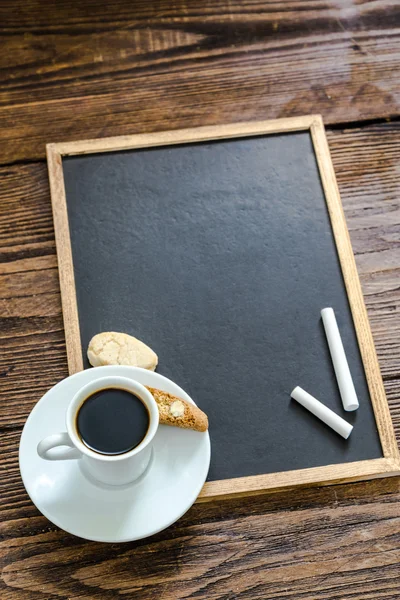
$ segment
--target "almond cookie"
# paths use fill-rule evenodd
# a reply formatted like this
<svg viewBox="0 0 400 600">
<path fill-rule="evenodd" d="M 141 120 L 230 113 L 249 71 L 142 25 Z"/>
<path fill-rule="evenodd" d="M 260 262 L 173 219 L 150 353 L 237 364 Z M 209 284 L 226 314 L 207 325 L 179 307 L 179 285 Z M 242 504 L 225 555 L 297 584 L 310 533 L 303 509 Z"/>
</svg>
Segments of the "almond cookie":
<svg viewBox="0 0 400 600">
<path fill-rule="evenodd" d="M 146 386 L 156 401 L 159 409 L 160 420 L 160 424 L 170 425 L 202 432 L 208 430 L 208 418 L 206 414 L 194 405 L 182 399 L 155 388 L 148 387 Z"/>
<path fill-rule="evenodd" d="M 93 367 L 108 365 L 126 365 L 145 368 L 149 370 L 154 371 L 158 363 L 158 358 L 154 351 L 145 344 L 134 337 L 124 333 L 112 332 L 104 332 L 96 335 L 92 338 L 89 344 L 87 354 L 90 363 Z"/>
</svg>

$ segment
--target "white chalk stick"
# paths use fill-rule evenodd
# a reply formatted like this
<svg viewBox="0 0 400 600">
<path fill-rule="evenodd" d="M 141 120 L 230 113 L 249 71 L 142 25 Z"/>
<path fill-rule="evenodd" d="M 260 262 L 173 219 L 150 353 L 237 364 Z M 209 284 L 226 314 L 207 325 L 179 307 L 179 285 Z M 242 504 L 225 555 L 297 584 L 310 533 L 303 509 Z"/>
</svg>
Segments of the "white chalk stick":
<svg viewBox="0 0 400 600">
<path fill-rule="evenodd" d="M 298 386 L 291 392 L 291 397 L 308 410 L 345 439 L 348 438 L 353 428 L 353 426 L 347 422 L 327 407 L 314 397 Z"/>
<path fill-rule="evenodd" d="M 347 411 L 353 411 L 359 408 L 359 404 L 344 349 L 340 334 L 334 312 L 332 308 L 324 308 L 321 313 L 329 348 L 344 409 Z"/>
</svg>

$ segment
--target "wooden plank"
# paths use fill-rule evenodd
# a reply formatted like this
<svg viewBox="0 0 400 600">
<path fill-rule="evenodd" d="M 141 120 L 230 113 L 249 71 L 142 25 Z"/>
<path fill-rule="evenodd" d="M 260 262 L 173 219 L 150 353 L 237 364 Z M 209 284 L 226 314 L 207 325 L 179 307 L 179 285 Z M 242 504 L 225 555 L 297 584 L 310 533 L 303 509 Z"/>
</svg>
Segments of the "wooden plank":
<svg viewBox="0 0 400 600">
<path fill-rule="evenodd" d="M 62 293 L 62 306 L 66 344 L 68 351 L 68 365 L 70 374 L 77 372 L 82 369 L 82 359 L 78 315 L 76 300 L 75 281 L 73 267 L 69 228 L 62 163 L 62 158 L 60 154 L 54 147 L 47 146 L 47 156 L 51 196 L 59 198 L 59 203 L 52 203 L 54 225 L 57 248 L 62 248 L 63 252 L 57 252 L 60 283 L 61 291 L 69 290 L 69 294 Z"/>
<path fill-rule="evenodd" d="M 2 89 L 0 95 L 0 163 L 44 157 L 45 143 L 128 134 L 237 121 L 267 119 L 319 112 L 327 124 L 398 115 L 400 92 L 399 58 L 400 8 L 393 0 L 370 2 L 363 0 L 350 6 L 345 2 L 328 4 L 322 0 L 249 2 L 221 0 L 209 6 L 200 1 L 158 2 L 119 0 L 112 4 L 100 0 L 94 5 L 88 0 L 74 4 L 48 2 L 41 5 L 34 1 L 17 0 L 12 6 L 3 2 L 0 8 L 0 35 L 4 60 Z"/>
<path fill-rule="evenodd" d="M 0 205 L 0 397 L 0 427 L 12 428 L 20 426 L 35 403 L 49 388 L 68 374 L 65 348 L 53 224 L 46 164 L 42 163 L 1 168 Z"/>
<path fill-rule="evenodd" d="M 245 500 L 232 500 L 195 506 L 173 526 L 148 540 L 142 540 L 133 544 L 103 544 L 87 542 L 63 532 L 46 520 L 30 502 L 19 477 L 17 465 L 17 432 L 9 432 L 0 439 L 0 463 L 8 476 L 0 478 L 0 557 L 2 572 L 0 595 L 3 600 L 47 600 L 52 597 L 112 600 L 119 594 L 129 598 L 174 600 L 195 597 L 202 599 L 250 598 L 268 600 L 308 598 L 330 600 L 348 600 L 350 591 L 353 600 L 377 599 L 395 599 L 397 594 L 400 529 L 398 506 L 400 499 L 400 478 L 392 478 L 384 481 L 274 494 Z"/>
<path fill-rule="evenodd" d="M 285 133 L 308 130 L 316 120 L 320 119 L 320 115 L 308 115 L 296 117 L 264 121 L 248 122 L 172 130 L 161 132 L 113 137 L 52 144 L 47 145 L 47 155 L 56 152 L 63 156 L 68 156 L 106 152 L 113 152 L 125 150 L 186 143 L 229 138 L 236 138 L 264 134 Z"/>
</svg>

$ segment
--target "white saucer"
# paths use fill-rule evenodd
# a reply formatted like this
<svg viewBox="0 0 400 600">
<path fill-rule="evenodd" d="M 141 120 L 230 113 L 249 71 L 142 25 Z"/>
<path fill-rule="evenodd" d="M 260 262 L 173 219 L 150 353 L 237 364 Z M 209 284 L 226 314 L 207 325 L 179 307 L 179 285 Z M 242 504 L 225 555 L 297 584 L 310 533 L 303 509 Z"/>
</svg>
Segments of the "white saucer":
<svg viewBox="0 0 400 600">
<path fill-rule="evenodd" d="M 56 525 L 70 533 L 89 540 L 113 543 L 131 541 L 150 536 L 166 528 L 177 520 L 191 507 L 201 490 L 208 472 L 210 461 L 210 441 L 208 432 L 202 433 L 160 425 L 154 441 L 152 463 L 145 474 L 138 481 L 123 487 L 112 487 L 90 481 L 80 470 L 80 460 L 48 461 L 39 458 L 36 449 L 39 441 L 50 434 L 65 431 L 65 415 L 67 406 L 78 389 L 95 378 L 106 375 L 117 375 L 131 378 L 145 385 L 158 388 L 192 402 L 191 398 L 177 385 L 163 376 L 143 369 L 125 366 L 107 366 L 83 371 L 63 380 L 44 395 L 31 412 L 22 432 L 19 455 L 20 469 L 24 485 L 30 497 L 41 513 Z"/>
</svg>

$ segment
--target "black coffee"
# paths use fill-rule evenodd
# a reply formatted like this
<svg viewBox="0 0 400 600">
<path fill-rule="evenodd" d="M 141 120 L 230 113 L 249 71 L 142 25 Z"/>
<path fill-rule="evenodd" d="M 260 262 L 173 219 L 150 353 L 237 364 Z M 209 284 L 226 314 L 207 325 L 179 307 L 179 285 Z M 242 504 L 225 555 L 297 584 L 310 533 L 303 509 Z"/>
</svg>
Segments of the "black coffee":
<svg viewBox="0 0 400 600">
<path fill-rule="evenodd" d="M 125 390 L 114 388 L 108 388 L 94 393 L 86 399 L 79 410 L 76 421 L 77 431 L 83 443 L 90 449 L 102 454 L 120 454 L 128 452 L 140 444 L 146 435 L 149 427 L 150 419 L 149 413 L 147 408 L 139 397 Z"/>
</svg>

